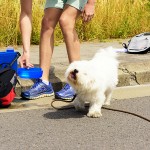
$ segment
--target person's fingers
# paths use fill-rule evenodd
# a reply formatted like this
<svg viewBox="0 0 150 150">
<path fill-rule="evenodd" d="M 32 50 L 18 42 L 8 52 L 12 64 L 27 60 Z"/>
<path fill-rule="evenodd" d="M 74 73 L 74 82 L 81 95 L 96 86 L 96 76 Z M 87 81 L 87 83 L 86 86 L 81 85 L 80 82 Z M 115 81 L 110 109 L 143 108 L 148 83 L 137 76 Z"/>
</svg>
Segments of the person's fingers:
<svg viewBox="0 0 150 150">
<path fill-rule="evenodd" d="M 19 62 L 19 64 L 21 68 L 33 68 L 35 66 L 33 64 L 28 61 L 30 60 L 24 60 L 20 59 Z"/>
<path fill-rule="evenodd" d="M 82 19 L 84 15 L 84 9 L 81 14 Z"/>
<path fill-rule="evenodd" d="M 29 68 L 33 67 L 34 65 L 31 63 L 30 62 L 28 57 L 26 60 L 26 67 Z"/>
<path fill-rule="evenodd" d="M 24 66 L 24 65 L 21 61 L 20 63 L 20 67 L 23 68 Z"/>
<path fill-rule="evenodd" d="M 29 63 L 25 66 L 28 68 L 33 68 L 35 66 L 33 64 Z"/>
<path fill-rule="evenodd" d="M 19 64 L 22 69 L 24 65 L 22 59 L 20 57 L 19 62 Z"/>
<path fill-rule="evenodd" d="M 84 10 L 81 15 L 81 16 L 83 20 L 83 22 L 89 22 L 94 16 L 94 14 L 90 14 L 85 12 Z"/>
<path fill-rule="evenodd" d="M 85 16 L 83 19 L 84 22 L 88 22 L 93 18 L 90 16 Z"/>
<path fill-rule="evenodd" d="M 91 21 L 93 17 L 93 15 L 89 15 L 87 18 L 87 22 Z"/>
<path fill-rule="evenodd" d="M 83 21 L 86 22 L 88 18 L 88 17 L 84 11 L 83 16 Z"/>
</svg>

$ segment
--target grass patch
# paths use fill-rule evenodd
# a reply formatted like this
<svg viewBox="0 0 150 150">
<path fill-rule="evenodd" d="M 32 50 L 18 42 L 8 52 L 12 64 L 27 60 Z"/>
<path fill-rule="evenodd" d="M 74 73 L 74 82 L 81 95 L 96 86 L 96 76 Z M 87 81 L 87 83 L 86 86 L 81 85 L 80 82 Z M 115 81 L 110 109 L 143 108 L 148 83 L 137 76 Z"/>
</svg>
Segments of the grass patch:
<svg viewBox="0 0 150 150">
<path fill-rule="evenodd" d="M 90 23 L 83 24 L 81 18 L 77 20 L 76 29 L 78 33 L 79 37 L 81 41 L 91 41 L 96 39 L 100 41 L 111 38 L 127 38 L 143 32 L 149 32 L 150 28 L 150 0 L 97 0 L 96 5 L 96 10 L 95 15 L 93 19 Z M 0 0 L 0 46 L 17 45 L 21 44 L 21 36 L 19 26 L 20 4 L 20 0 Z M 31 44 L 39 44 L 40 33 L 42 16 L 43 16 L 43 11 L 45 0 L 33 0 L 33 26 Z M 56 45 L 63 41 L 63 37 L 59 26 L 57 26 L 55 32 L 55 43 Z"/>
</svg>

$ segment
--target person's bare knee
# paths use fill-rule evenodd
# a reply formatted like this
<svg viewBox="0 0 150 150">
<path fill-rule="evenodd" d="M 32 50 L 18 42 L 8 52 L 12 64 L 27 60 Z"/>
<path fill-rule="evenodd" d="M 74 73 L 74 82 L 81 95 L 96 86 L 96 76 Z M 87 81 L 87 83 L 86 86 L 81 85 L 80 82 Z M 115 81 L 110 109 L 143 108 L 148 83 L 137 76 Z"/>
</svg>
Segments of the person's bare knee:
<svg viewBox="0 0 150 150">
<path fill-rule="evenodd" d="M 59 19 L 59 23 L 62 31 L 64 35 L 66 35 L 70 33 L 73 33 L 75 30 L 75 24 L 76 20 L 80 14 L 81 12 L 75 8 L 68 5 L 65 5 L 64 12 L 63 10 L 62 14 Z"/>
<path fill-rule="evenodd" d="M 49 35 L 50 33 L 52 35 L 54 31 L 54 28 L 52 27 L 49 19 L 45 17 L 43 17 L 41 26 L 42 26 L 41 30 L 42 32 L 49 31 Z"/>
<path fill-rule="evenodd" d="M 74 29 L 74 22 L 70 20 L 69 19 L 69 23 L 67 17 L 63 16 L 61 16 L 59 20 L 59 23 L 62 31 L 64 35 L 67 35 L 67 33 L 72 32 Z"/>
</svg>

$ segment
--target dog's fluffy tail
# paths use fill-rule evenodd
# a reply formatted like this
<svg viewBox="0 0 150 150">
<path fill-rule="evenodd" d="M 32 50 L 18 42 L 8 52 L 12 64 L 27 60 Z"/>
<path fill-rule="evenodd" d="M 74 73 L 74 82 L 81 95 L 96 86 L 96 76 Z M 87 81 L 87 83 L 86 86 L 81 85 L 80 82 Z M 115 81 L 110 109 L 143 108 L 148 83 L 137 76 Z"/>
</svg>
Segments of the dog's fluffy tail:
<svg viewBox="0 0 150 150">
<path fill-rule="evenodd" d="M 108 48 L 99 49 L 95 56 L 94 55 L 95 58 L 104 57 L 117 58 L 117 54 L 115 49 L 112 47 L 106 47 Z"/>
</svg>

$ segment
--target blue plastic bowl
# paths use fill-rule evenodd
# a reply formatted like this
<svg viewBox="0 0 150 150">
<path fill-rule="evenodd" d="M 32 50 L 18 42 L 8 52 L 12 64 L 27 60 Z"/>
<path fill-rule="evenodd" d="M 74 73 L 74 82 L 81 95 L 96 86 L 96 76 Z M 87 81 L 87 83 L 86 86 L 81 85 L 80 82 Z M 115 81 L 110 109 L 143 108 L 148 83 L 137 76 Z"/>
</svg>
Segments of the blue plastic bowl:
<svg viewBox="0 0 150 150">
<path fill-rule="evenodd" d="M 18 69 L 17 73 L 20 78 L 33 79 L 37 79 L 42 77 L 43 72 L 41 68 L 28 68 L 30 69 L 24 68 L 18 68 Z"/>
</svg>

